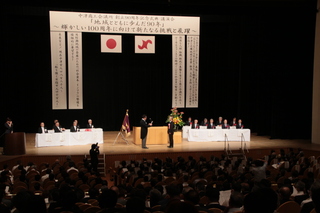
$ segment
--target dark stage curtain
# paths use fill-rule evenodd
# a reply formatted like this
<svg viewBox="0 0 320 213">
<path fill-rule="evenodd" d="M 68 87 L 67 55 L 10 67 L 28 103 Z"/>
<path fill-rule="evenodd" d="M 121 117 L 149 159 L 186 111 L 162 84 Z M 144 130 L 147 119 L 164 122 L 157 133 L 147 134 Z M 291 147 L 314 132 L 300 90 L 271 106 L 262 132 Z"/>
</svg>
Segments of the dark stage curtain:
<svg viewBox="0 0 320 213">
<path fill-rule="evenodd" d="M 267 135 L 271 138 L 310 138 L 311 123 L 313 55 L 316 1 L 300 2 L 295 4 L 283 3 L 277 6 L 275 2 L 264 5 L 227 5 L 210 8 L 200 4 L 188 9 L 178 5 L 174 7 L 162 6 L 163 11 L 172 15 L 199 15 L 201 19 L 199 109 L 178 109 L 185 112 L 185 119 L 190 116 L 201 120 L 205 117 L 217 119 L 219 115 L 230 120 L 234 117 L 241 118 L 246 126 L 259 135 Z M 156 54 L 134 54 L 134 34 L 122 34 L 122 45 L 123 49 L 121 54 L 100 53 L 100 33 L 83 33 L 83 70 L 84 110 L 51 110 L 51 82 L 49 10 L 69 10 L 71 8 L 10 5 L 3 8 L 2 19 L 3 56 L 1 65 L 2 75 L 0 82 L 2 94 L 1 109 L 1 119 L 4 123 L 7 116 L 12 117 L 16 131 L 35 132 L 40 122 L 44 121 L 49 129 L 56 118 L 64 127 L 69 128 L 75 118 L 79 121 L 84 127 L 88 118 L 93 119 L 95 126 L 100 127 L 107 131 L 120 129 L 126 109 L 129 109 L 131 126 L 138 125 L 141 115 L 145 113 L 154 120 L 154 125 L 165 125 L 166 116 L 171 112 L 171 73 L 172 67 L 171 36 L 156 35 Z M 156 8 L 151 12 L 145 8 L 139 11 L 138 7 L 130 12 L 135 13 L 163 14 Z M 98 8 L 92 9 L 88 12 L 118 12 Z M 87 11 L 83 8 L 72 8 L 75 11 Z"/>
</svg>

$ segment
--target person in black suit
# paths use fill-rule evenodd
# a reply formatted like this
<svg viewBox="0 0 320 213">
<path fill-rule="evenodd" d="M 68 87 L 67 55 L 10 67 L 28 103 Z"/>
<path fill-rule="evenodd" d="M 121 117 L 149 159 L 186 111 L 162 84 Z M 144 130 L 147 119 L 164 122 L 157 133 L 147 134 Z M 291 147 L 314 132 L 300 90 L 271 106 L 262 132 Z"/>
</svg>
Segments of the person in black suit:
<svg viewBox="0 0 320 213">
<path fill-rule="evenodd" d="M 236 127 L 238 129 L 243 129 L 244 127 L 244 126 L 241 119 L 239 119 L 237 124 Z"/>
<path fill-rule="evenodd" d="M 91 147 L 90 152 L 89 150 L 90 158 L 91 166 L 93 171 L 97 172 L 98 162 L 99 162 L 98 157 L 99 153 L 100 155 L 98 143 L 94 144 L 92 144 Z"/>
<path fill-rule="evenodd" d="M 88 120 L 87 128 L 94 128 L 94 126 L 91 119 Z"/>
<path fill-rule="evenodd" d="M 236 118 L 233 118 L 232 123 L 231 121 L 230 126 L 237 126 L 237 123 Z"/>
<path fill-rule="evenodd" d="M 224 119 L 222 126 L 222 129 L 230 129 L 230 127 L 227 121 L 227 119 Z"/>
<path fill-rule="evenodd" d="M 144 149 L 148 149 L 148 147 L 146 147 L 146 141 L 148 130 L 149 127 L 152 126 L 152 121 L 151 123 L 147 123 L 146 121 L 147 117 L 148 116 L 144 114 L 143 116 L 142 114 L 142 120 L 141 118 L 140 124 L 141 128 L 140 137 L 142 140 L 142 148 Z"/>
<path fill-rule="evenodd" d="M 5 134 L 12 133 L 13 133 L 13 124 L 11 119 L 9 118 L 7 118 L 7 120 L 5 124 L 4 125 L 6 129 L 5 132 Z"/>
<path fill-rule="evenodd" d="M 70 132 L 76 132 L 80 131 L 80 127 L 78 126 L 78 122 L 79 121 L 75 120 L 74 119 L 73 124 L 70 128 Z"/>
<path fill-rule="evenodd" d="M 192 118 L 190 116 L 186 122 L 185 121 L 185 126 L 191 126 L 193 122 L 192 123 Z"/>
<path fill-rule="evenodd" d="M 217 122 L 216 125 L 217 126 L 222 126 L 223 124 L 223 118 L 221 117 L 219 117 Z"/>
<path fill-rule="evenodd" d="M 215 129 L 215 127 L 214 120 L 211 118 L 207 127 L 207 129 Z"/>
<path fill-rule="evenodd" d="M 63 133 L 61 132 L 65 130 L 65 129 L 61 127 L 59 122 L 56 122 L 53 128 L 55 133 Z"/>
<path fill-rule="evenodd" d="M 42 122 L 41 121 L 40 126 L 38 129 L 38 133 L 48 133 L 48 131 L 46 127 L 45 126 L 44 122 Z"/>
<path fill-rule="evenodd" d="M 204 119 L 201 124 L 201 126 L 208 126 L 208 122 L 207 118 L 204 118 Z"/>
<path fill-rule="evenodd" d="M 197 118 L 196 120 L 195 118 L 193 125 L 192 123 L 191 129 L 199 129 L 200 128 L 198 122 Z"/>
<path fill-rule="evenodd" d="M 173 140 L 174 128 L 174 124 L 172 120 L 174 118 L 171 116 L 169 116 L 168 129 L 169 140 L 170 146 L 169 144 L 168 148 L 173 148 Z"/>
</svg>

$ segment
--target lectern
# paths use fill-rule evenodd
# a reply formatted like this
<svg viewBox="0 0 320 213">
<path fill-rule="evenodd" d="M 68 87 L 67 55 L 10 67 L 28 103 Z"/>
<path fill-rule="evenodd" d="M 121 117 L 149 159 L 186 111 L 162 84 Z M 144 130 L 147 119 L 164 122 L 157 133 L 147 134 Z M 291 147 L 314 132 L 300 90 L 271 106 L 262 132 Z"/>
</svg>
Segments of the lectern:
<svg viewBox="0 0 320 213">
<path fill-rule="evenodd" d="M 4 154 L 7 155 L 21 155 L 26 154 L 26 137 L 24 132 L 16 132 L 14 133 L 9 133 L 5 135 L 5 141 L 3 149 Z"/>
</svg>

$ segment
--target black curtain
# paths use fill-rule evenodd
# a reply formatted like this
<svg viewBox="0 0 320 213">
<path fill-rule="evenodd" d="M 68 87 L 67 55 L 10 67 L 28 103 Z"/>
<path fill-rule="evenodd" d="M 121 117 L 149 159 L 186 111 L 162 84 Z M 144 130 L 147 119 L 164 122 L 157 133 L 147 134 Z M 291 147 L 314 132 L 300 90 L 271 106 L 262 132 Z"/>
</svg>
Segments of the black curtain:
<svg viewBox="0 0 320 213">
<path fill-rule="evenodd" d="M 256 3 L 215 5 L 194 3 L 191 8 L 181 4 L 173 5 L 162 4 L 150 10 L 148 7 L 128 6 L 126 12 L 145 14 L 194 15 L 201 16 L 200 50 L 199 107 L 195 109 L 178 109 L 185 112 L 185 119 L 190 116 L 201 120 L 206 117 L 217 119 L 219 115 L 230 120 L 234 117 L 241 118 L 246 126 L 259 135 L 268 135 L 272 138 L 310 138 L 311 124 L 313 53 L 315 24 L 316 0 L 291 3 L 264 2 Z M 44 121 L 50 129 L 55 118 L 68 129 L 75 118 L 84 126 L 88 118 L 93 119 L 95 125 L 107 131 L 120 129 L 126 109 L 129 109 L 130 121 L 132 125 L 137 125 L 143 112 L 153 119 L 155 125 L 163 125 L 171 108 L 172 55 L 171 50 L 171 36 L 156 35 L 156 54 L 134 54 L 134 34 L 122 34 L 122 53 L 100 53 L 100 33 L 83 33 L 83 74 L 84 110 L 51 110 L 51 72 L 50 51 L 49 10 L 65 10 L 121 13 L 119 4 L 113 11 L 91 7 L 90 9 L 80 6 L 76 8 L 28 5 L 5 5 L 2 10 L 1 17 L 4 28 L 1 32 L 3 40 L 3 56 L 1 66 L 2 73 L 0 83 L 2 94 L 0 119 L 4 122 L 6 117 L 12 117 L 16 131 L 35 132 L 40 122 Z"/>
</svg>

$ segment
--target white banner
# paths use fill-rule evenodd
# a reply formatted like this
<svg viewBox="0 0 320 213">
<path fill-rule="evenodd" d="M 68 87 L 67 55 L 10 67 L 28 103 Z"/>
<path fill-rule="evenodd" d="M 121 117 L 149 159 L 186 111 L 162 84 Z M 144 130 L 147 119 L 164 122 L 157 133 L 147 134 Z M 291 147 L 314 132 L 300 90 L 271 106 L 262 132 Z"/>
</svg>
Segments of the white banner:
<svg viewBox="0 0 320 213">
<path fill-rule="evenodd" d="M 155 53 L 155 36 L 135 36 L 135 53 Z"/>
<path fill-rule="evenodd" d="M 185 37 L 184 35 L 180 36 L 173 35 L 172 38 L 172 107 L 184 108 L 185 106 Z"/>
<path fill-rule="evenodd" d="M 94 13 L 76 12 L 50 11 L 50 31 L 62 31 L 85 32 L 110 33 L 118 33 L 122 34 L 126 33 L 137 34 L 162 34 L 171 35 L 175 34 L 182 35 L 200 35 L 200 17 L 174 16 L 150 15 L 122 14 Z"/>
<path fill-rule="evenodd" d="M 198 98 L 199 90 L 198 92 L 199 84 L 199 36 L 187 36 L 187 73 L 186 71 L 187 79 L 186 100 L 186 107 L 189 108 L 197 108 L 198 106 Z"/>
<path fill-rule="evenodd" d="M 68 96 L 69 109 L 83 109 L 83 102 L 82 79 L 82 33 L 76 32 L 69 32 L 67 33 L 68 37 L 68 83 L 69 98 Z"/>
<path fill-rule="evenodd" d="M 122 51 L 122 36 L 120 35 L 102 35 L 100 36 L 101 42 L 101 52 L 112 53 L 121 53 Z"/>
<path fill-rule="evenodd" d="M 52 81 L 52 109 L 67 109 L 66 84 L 66 54 L 65 43 L 66 45 L 65 36 L 65 32 L 51 32 L 51 59 Z"/>
</svg>

